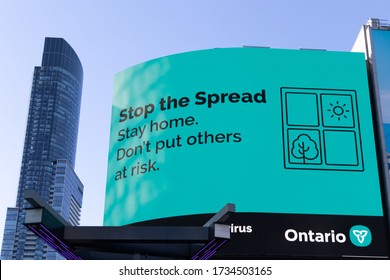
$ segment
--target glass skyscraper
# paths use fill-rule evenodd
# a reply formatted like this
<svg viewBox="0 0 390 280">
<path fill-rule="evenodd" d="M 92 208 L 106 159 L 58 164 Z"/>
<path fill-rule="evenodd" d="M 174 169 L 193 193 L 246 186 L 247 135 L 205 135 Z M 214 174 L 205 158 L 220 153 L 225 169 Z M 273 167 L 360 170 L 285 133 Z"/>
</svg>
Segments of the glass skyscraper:
<svg viewBox="0 0 390 280">
<path fill-rule="evenodd" d="M 25 209 L 31 207 L 24 197 L 25 189 L 33 190 L 65 219 L 73 225 L 79 224 L 83 193 L 83 185 L 74 171 L 83 78 L 83 71 L 81 63 L 77 55 L 70 45 L 63 38 L 45 38 L 42 65 L 35 67 L 33 77 L 27 124 L 17 197 L 16 207 L 8 208 L 7 213 L 1 255 L 1 259 L 58 259 L 63 258 L 32 233 L 23 225 L 26 213 Z"/>
</svg>

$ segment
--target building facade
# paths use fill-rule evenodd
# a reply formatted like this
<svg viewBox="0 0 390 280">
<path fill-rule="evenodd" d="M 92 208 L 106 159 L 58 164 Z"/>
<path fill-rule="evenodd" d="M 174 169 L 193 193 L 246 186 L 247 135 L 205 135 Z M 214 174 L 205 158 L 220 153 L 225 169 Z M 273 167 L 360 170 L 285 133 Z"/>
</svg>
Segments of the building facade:
<svg viewBox="0 0 390 280">
<path fill-rule="evenodd" d="M 388 159 L 383 161 L 385 164 L 384 169 L 388 168 L 389 174 L 390 175 L 390 81 L 389 77 L 390 73 L 390 25 L 387 21 L 374 18 L 371 18 L 361 29 L 352 48 L 352 51 L 365 53 L 366 58 L 368 62 L 373 92 L 376 97 L 377 103 L 374 104 L 379 112 L 380 119 L 376 120 L 379 124 L 384 124 L 377 127 L 382 143 L 383 158 Z M 384 178 L 387 187 L 385 195 L 387 196 L 387 210 L 390 214 L 390 176 L 386 176 L 388 177 Z"/>
<path fill-rule="evenodd" d="M 22 225 L 25 219 L 25 209 L 30 207 L 29 203 L 24 199 L 24 190 L 33 190 L 62 216 L 73 225 L 79 224 L 83 193 L 83 185 L 74 171 L 83 79 L 83 71 L 81 63 L 77 55 L 70 45 L 63 38 L 45 38 L 42 65 L 35 67 L 33 77 L 27 124 L 17 196 L 16 207 L 8 208 L 7 213 L 1 255 L 1 259 L 56 259 L 61 258 L 58 254 Z"/>
</svg>

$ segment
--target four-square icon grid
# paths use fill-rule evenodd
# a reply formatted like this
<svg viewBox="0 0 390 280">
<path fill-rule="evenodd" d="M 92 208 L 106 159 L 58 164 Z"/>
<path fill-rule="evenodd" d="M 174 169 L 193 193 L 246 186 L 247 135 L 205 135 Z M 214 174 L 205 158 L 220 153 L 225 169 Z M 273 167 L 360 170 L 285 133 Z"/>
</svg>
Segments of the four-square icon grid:
<svg viewBox="0 0 390 280">
<path fill-rule="evenodd" d="M 283 87 L 281 90 L 283 139 L 284 149 L 284 166 L 288 169 L 308 169 L 331 170 L 364 171 L 356 92 L 352 90 L 322 89 L 296 88 L 291 88 Z"/>
</svg>

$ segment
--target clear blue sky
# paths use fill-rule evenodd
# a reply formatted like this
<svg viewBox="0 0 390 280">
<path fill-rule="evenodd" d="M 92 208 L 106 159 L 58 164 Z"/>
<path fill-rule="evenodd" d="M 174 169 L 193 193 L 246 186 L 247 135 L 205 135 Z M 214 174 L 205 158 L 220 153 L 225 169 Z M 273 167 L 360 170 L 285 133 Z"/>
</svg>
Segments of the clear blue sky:
<svg viewBox="0 0 390 280">
<path fill-rule="evenodd" d="M 259 0 L 165 0 L 142 0 L 82 1 L 36 0 L 32 1 L 0 0 L 0 132 L 1 159 L 0 164 L 1 179 L 0 212 L 0 237 L 2 241 L 6 209 L 15 205 L 32 78 L 33 68 L 41 63 L 44 37 L 63 37 L 78 53 L 84 69 L 84 81 L 76 167 L 76 171 L 85 186 L 81 225 L 102 225 L 103 215 L 112 93 L 115 73 L 140 62 L 162 56 L 181 52 L 219 47 L 239 47 L 243 45 L 269 46 L 276 48 L 315 48 L 349 52 L 361 27 L 370 17 L 390 19 L 390 1 L 336 0 L 319 1 L 311 0 L 275 0 L 271 1 Z"/>
</svg>

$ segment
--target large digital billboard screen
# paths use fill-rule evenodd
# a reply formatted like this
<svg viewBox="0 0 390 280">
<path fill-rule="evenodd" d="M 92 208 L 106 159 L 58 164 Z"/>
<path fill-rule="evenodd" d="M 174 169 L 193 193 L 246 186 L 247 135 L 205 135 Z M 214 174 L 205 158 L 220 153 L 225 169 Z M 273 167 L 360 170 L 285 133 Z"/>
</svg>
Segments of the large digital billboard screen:
<svg viewBox="0 0 390 280">
<path fill-rule="evenodd" d="M 196 51 L 163 57 L 133 66 L 115 75 L 104 222 L 105 226 L 116 226 L 159 219 L 215 213 L 227 203 L 235 203 L 238 213 L 232 220 L 232 233 L 237 233 L 236 241 L 226 248 L 226 256 L 243 249 L 243 255 L 292 254 L 311 254 L 315 251 L 322 255 L 370 255 L 387 256 L 387 245 L 383 246 L 385 232 L 381 191 L 370 97 L 364 54 L 356 53 L 248 48 L 233 48 Z M 278 249 L 267 248 L 266 244 L 279 244 Z M 255 246 L 241 246 L 245 240 Z M 300 252 L 302 244 L 310 247 Z"/>
<path fill-rule="evenodd" d="M 382 114 L 384 126 L 384 130 L 386 145 L 386 149 L 388 154 L 390 154 L 390 81 L 389 77 L 390 73 L 390 30 L 371 29 L 371 34 L 372 46 L 374 55 L 376 75 L 378 84 L 378 88 L 380 96 L 380 101 L 382 110 Z"/>
</svg>

